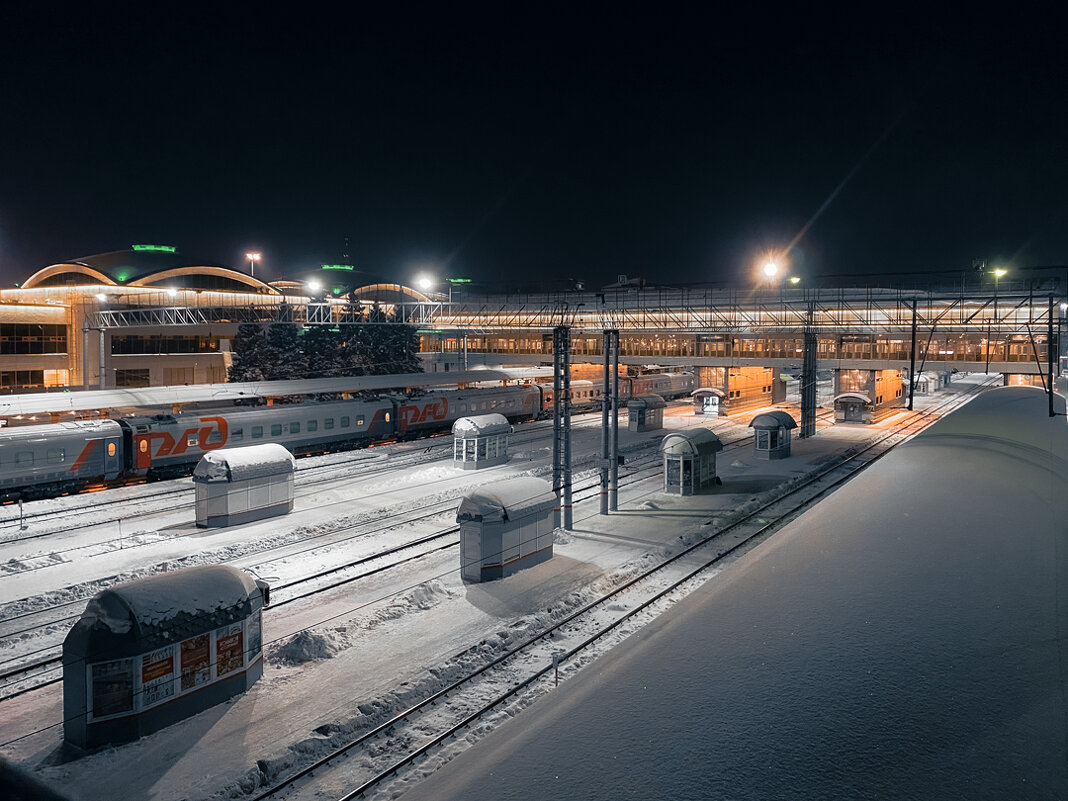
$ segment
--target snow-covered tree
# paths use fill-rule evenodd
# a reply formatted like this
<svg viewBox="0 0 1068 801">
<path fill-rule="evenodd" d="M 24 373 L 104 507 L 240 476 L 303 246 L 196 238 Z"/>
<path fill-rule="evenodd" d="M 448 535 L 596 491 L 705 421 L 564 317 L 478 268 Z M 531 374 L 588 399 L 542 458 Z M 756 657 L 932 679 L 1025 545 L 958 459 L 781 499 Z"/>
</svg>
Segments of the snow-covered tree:
<svg viewBox="0 0 1068 801">
<path fill-rule="evenodd" d="M 241 323 L 232 345 L 232 362 L 228 372 L 228 380 L 232 382 L 239 381 L 264 381 L 268 364 L 274 363 L 274 355 L 267 342 L 267 338 L 262 326 L 257 323 Z"/>
<path fill-rule="evenodd" d="M 299 328 L 292 320 L 292 308 L 284 302 L 279 307 L 275 322 L 271 323 L 267 335 L 267 343 L 273 351 L 273 361 L 265 371 L 265 379 L 270 380 L 278 380 L 303 378 L 307 376 L 307 362 L 299 340 Z"/>
</svg>

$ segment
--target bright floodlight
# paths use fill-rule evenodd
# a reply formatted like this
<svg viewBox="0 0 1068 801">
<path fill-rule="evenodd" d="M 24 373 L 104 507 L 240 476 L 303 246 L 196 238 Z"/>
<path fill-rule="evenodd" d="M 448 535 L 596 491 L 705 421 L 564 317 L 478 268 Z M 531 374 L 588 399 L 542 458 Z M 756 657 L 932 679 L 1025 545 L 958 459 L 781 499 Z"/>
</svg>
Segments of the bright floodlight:
<svg viewBox="0 0 1068 801">
<path fill-rule="evenodd" d="M 429 291 L 434 286 L 435 282 L 433 278 L 426 274 L 417 275 L 416 282 L 417 286 L 424 291 Z"/>
<path fill-rule="evenodd" d="M 169 297 L 176 297 L 178 293 L 176 289 L 174 288 L 168 288 L 167 293 Z"/>
<path fill-rule="evenodd" d="M 107 295 L 103 293 L 97 293 L 95 296 L 98 301 L 102 301 L 102 302 L 107 300 Z"/>
<path fill-rule="evenodd" d="M 791 284 L 796 284 L 800 283 L 801 279 L 799 276 L 793 276 L 789 279 Z"/>
<path fill-rule="evenodd" d="M 770 278 L 774 277 L 777 273 L 779 268 L 777 264 L 773 261 L 768 261 L 763 267 L 763 271 L 766 277 Z"/>
<path fill-rule="evenodd" d="M 250 252 L 245 254 L 246 258 L 253 262 L 257 261 L 261 259 L 261 253 L 257 252 Z"/>
<path fill-rule="evenodd" d="M 322 285 L 320 281 L 316 279 L 312 279 L 307 282 L 307 286 L 310 291 L 314 294 L 318 294 L 322 289 Z"/>
<path fill-rule="evenodd" d="M 996 268 L 994 271 L 995 276 L 999 278 L 1003 276 L 1007 273 L 1007 270 L 1003 268 Z"/>
</svg>

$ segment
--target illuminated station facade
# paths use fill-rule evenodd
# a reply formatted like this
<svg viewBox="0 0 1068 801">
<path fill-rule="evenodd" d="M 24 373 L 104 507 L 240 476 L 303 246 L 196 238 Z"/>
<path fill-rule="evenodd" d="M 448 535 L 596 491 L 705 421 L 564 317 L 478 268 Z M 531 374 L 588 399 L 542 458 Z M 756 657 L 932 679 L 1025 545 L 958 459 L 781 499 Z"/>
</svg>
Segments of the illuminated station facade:
<svg viewBox="0 0 1068 801">
<path fill-rule="evenodd" d="M 1066 309 L 1063 269 L 1009 276 L 1003 271 L 972 271 L 937 287 L 817 287 L 785 277 L 742 288 L 650 286 L 625 276 L 603 289 L 477 296 L 464 282 L 414 288 L 377 280 L 348 264 L 325 265 L 289 280 L 266 282 L 245 271 L 217 264 L 188 262 L 174 246 L 136 245 L 126 249 L 51 265 L 35 272 L 14 288 L 0 290 L 0 389 L 3 393 L 223 383 L 227 378 L 233 340 L 242 321 L 268 323 L 281 317 L 304 326 L 402 322 L 417 327 L 426 371 L 450 371 L 474 367 L 551 365 L 554 328 L 569 327 L 574 377 L 597 380 L 603 369 L 602 332 L 619 331 L 619 364 L 631 372 L 684 369 L 695 373 L 695 385 L 741 409 L 780 401 L 784 377 L 799 370 L 807 336 L 821 371 L 834 370 L 836 393 L 868 397 L 870 406 L 900 403 L 910 371 L 924 387 L 937 387 L 956 371 L 1002 373 L 1006 383 L 1044 384 L 1051 369 L 1061 371 L 1058 343 Z"/>
</svg>

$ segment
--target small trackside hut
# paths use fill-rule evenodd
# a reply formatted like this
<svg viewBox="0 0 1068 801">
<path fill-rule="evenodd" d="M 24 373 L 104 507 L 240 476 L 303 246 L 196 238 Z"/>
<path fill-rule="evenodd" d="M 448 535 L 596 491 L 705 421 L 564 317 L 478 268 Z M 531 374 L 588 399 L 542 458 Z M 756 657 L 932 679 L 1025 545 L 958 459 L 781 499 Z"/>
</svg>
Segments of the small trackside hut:
<svg viewBox="0 0 1068 801">
<path fill-rule="evenodd" d="M 552 558 L 557 499 L 549 482 L 533 477 L 519 477 L 489 484 L 471 491 L 463 498 L 458 508 L 456 519 L 460 526 L 461 577 L 466 582 L 480 582 L 504 577 Z"/>
<path fill-rule="evenodd" d="M 687 431 L 671 433 L 664 437 L 660 449 L 664 456 L 664 491 L 673 494 L 690 495 L 699 493 L 711 486 L 721 483 L 716 474 L 716 453 L 723 448 L 721 441 L 714 433 L 705 429 L 693 429 Z"/>
<path fill-rule="evenodd" d="M 293 510 L 295 459 L 284 446 L 277 444 L 264 444 L 255 446 L 215 450 L 204 455 L 193 471 L 193 480 L 196 490 L 196 524 L 200 527 L 222 527 L 241 524 L 288 513 Z"/>
<path fill-rule="evenodd" d="M 63 643 L 63 674 L 64 740 L 80 748 L 92 748 L 109 743 L 128 742 L 196 714 L 250 688 L 262 675 L 262 610 L 269 602 L 269 587 L 243 571 L 228 566 L 206 565 L 156 575 L 113 586 L 93 597 Z"/>
<path fill-rule="evenodd" d="M 755 456 L 759 459 L 770 460 L 786 458 L 790 456 L 791 450 L 791 430 L 797 428 L 797 423 L 786 411 L 775 410 L 755 416 L 749 426 L 754 429 L 754 438 Z"/>
<path fill-rule="evenodd" d="M 452 430 L 454 438 L 454 463 L 466 470 L 483 468 L 503 464 L 508 461 L 508 443 L 511 427 L 506 417 L 497 413 L 460 418 L 454 424 Z"/>
<path fill-rule="evenodd" d="M 633 432 L 639 432 L 659 430 L 663 428 L 663 415 L 666 404 L 663 398 L 655 394 L 640 396 L 632 399 L 627 403 L 628 415 L 628 429 Z"/>
</svg>

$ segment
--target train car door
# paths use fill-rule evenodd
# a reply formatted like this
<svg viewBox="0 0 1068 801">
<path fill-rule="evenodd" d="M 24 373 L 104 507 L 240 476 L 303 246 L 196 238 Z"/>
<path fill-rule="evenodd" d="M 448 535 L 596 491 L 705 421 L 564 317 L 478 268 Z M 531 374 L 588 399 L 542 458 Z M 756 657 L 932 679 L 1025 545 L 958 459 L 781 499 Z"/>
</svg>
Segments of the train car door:
<svg viewBox="0 0 1068 801">
<path fill-rule="evenodd" d="M 105 478 L 109 480 L 117 477 L 121 473 L 123 468 L 122 459 L 122 436 L 114 436 L 103 439 L 104 453 L 104 468 Z"/>
</svg>

